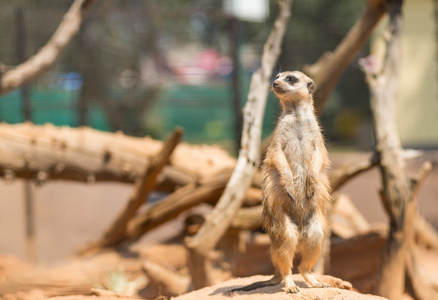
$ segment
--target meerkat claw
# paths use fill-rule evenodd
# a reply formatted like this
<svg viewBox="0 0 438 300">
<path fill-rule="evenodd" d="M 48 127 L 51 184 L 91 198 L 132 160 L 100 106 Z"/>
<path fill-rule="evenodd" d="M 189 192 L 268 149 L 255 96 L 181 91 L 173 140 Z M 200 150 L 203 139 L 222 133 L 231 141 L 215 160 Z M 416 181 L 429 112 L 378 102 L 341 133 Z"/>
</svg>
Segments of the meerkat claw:
<svg viewBox="0 0 438 300">
<path fill-rule="evenodd" d="M 296 286 L 292 286 L 285 289 L 286 293 L 294 294 L 299 292 L 299 288 L 295 285 Z"/>
<path fill-rule="evenodd" d="M 306 192 L 307 196 L 306 194 L 308 200 L 312 199 L 314 195 L 314 188 L 310 188 L 308 187 Z"/>
<path fill-rule="evenodd" d="M 322 282 L 318 282 L 318 283 L 313 286 L 313 287 L 318 288 L 329 288 L 330 286 L 331 285 Z"/>
</svg>

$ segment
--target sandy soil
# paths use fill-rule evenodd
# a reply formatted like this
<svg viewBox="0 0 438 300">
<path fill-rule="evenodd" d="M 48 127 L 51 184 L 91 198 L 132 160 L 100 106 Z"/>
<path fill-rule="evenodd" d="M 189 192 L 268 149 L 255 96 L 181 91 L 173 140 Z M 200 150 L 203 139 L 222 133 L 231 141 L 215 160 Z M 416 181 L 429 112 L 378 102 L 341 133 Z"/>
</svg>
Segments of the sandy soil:
<svg viewBox="0 0 438 300">
<path fill-rule="evenodd" d="M 330 276 L 318 276 L 318 280 L 331 284 L 331 288 L 308 288 L 301 275 L 294 275 L 294 281 L 300 289 L 300 292 L 296 294 L 287 294 L 282 290 L 283 284 L 275 286 L 262 288 L 253 291 L 245 292 L 238 291 L 230 293 L 229 291 L 255 282 L 269 279 L 272 276 L 262 276 L 258 275 L 246 278 L 239 278 L 227 281 L 214 286 L 208 287 L 174 298 L 174 300 L 185 300 L 202 299 L 221 300 L 225 299 L 242 300 L 256 300 L 269 299 L 282 300 L 299 299 L 304 300 L 315 299 L 324 300 L 322 299 L 338 300 L 355 299 L 359 300 L 364 299 L 386 299 L 381 297 L 370 295 L 365 295 L 354 292 L 350 283 L 338 279 Z"/>
<path fill-rule="evenodd" d="M 246 278 L 237 278 L 209 287 L 194 291 L 171 299 L 178 300 L 209 299 L 220 300 L 225 300 L 229 299 L 238 300 L 262 300 L 267 299 L 280 300 L 284 299 L 319 300 L 327 299 L 334 300 L 357 300 L 370 300 L 387 299 L 378 296 L 361 294 L 354 292 L 351 284 L 334 277 L 321 275 L 317 276 L 318 280 L 331 284 L 331 288 L 309 288 L 300 275 L 294 275 L 294 280 L 301 290 L 296 294 L 287 294 L 282 290 L 283 284 L 275 286 L 263 288 L 247 292 L 230 292 L 230 290 L 259 281 L 270 279 L 270 276 L 261 276 L 259 275 Z M 36 291 L 33 295 L 35 300 L 94 300 L 136 300 L 136 298 L 125 297 L 115 295 L 108 291 L 97 290 L 93 290 L 94 295 L 81 295 L 45 298 L 40 298 Z"/>
</svg>

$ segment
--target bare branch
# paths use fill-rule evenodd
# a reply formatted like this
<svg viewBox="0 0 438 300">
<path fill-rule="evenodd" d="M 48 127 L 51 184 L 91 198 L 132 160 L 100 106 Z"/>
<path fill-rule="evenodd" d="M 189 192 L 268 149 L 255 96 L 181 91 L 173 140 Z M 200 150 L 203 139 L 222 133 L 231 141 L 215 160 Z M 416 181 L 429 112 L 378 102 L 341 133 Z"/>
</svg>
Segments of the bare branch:
<svg viewBox="0 0 438 300">
<path fill-rule="evenodd" d="M 315 110 L 319 115 L 323 111 L 324 105 L 330 95 L 336 84 L 348 65 L 357 53 L 363 46 L 377 24 L 385 13 L 384 0 L 368 0 L 365 8 L 361 16 L 332 53 L 325 53 L 317 62 L 310 66 L 306 66 L 304 70 L 309 76 L 313 78 L 316 84 L 315 97 Z"/>
<path fill-rule="evenodd" d="M 74 2 L 68 11 L 64 16 L 63 20 L 51 38 L 44 47 L 43 47 L 33 56 L 23 63 L 3 73 L 0 79 L 0 96 L 12 90 L 17 88 L 25 83 L 30 82 L 47 69 L 50 68 L 62 53 L 72 39 L 77 33 L 86 14 L 97 1 L 98 0 L 75 0 Z"/>
<path fill-rule="evenodd" d="M 380 162 L 379 157 L 375 152 L 369 160 L 361 162 L 351 166 L 343 167 L 338 168 L 330 174 L 331 188 L 332 192 L 336 191 L 352 178 L 368 170 L 375 166 Z"/>
</svg>

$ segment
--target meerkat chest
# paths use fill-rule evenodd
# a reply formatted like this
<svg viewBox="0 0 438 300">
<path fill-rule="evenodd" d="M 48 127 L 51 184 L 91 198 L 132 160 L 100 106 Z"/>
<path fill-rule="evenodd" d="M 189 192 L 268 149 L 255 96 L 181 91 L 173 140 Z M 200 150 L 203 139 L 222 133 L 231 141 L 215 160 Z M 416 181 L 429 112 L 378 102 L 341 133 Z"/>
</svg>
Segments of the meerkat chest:
<svg viewBox="0 0 438 300">
<path fill-rule="evenodd" d="M 315 117 L 311 114 L 305 114 L 303 115 L 294 115 L 284 116 L 280 122 L 278 129 L 286 158 L 291 165 L 299 165 L 301 164 L 306 165 L 311 159 L 316 147 L 320 133 Z"/>
</svg>

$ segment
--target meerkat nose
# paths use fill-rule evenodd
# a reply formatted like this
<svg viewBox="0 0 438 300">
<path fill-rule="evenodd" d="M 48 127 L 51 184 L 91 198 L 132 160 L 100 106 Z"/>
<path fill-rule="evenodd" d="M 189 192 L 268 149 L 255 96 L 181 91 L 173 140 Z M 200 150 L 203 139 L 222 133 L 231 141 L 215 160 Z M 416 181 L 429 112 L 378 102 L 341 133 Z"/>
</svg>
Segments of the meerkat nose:
<svg viewBox="0 0 438 300">
<path fill-rule="evenodd" d="M 274 88 L 279 86 L 279 85 L 278 81 L 274 81 L 272 85 Z"/>
</svg>

